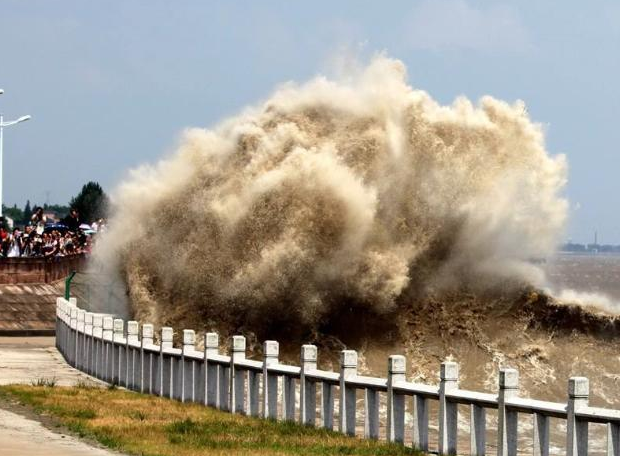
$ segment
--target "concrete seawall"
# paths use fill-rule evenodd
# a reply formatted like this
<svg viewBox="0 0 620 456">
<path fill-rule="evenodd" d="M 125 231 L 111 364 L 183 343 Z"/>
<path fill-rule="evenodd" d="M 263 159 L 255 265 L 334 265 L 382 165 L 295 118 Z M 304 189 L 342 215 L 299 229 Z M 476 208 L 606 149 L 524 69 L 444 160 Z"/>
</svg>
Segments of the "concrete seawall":
<svg viewBox="0 0 620 456">
<path fill-rule="evenodd" d="M 54 335 L 54 330 L 56 296 L 64 294 L 64 279 L 73 271 L 83 271 L 86 266 L 87 258 L 84 254 L 67 257 L 43 258 L 6 258 L 0 259 L 0 336 Z"/>
<path fill-rule="evenodd" d="M 19 284 L 42 283 L 51 283 L 63 279 L 72 271 L 80 271 L 84 269 L 87 259 L 84 254 L 64 257 L 42 258 L 6 258 L 0 259 L 0 284 Z"/>
<path fill-rule="evenodd" d="M 64 294 L 64 281 L 48 284 L 22 284 L 12 285 L 0 284 L 0 335 L 9 336 L 54 335 L 55 308 L 56 298 L 59 294 Z"/>
</svg>

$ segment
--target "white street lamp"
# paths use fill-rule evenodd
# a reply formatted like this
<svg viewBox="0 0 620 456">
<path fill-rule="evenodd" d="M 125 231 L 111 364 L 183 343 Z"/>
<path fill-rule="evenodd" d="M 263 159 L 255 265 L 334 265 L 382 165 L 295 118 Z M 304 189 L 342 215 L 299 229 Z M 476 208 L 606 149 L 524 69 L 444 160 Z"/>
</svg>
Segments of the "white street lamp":
<svg viewBox="0 0 620 456">
<path fill-rule="evenodd" d="M 5 127 L 11 126 L 30 119 L 31 117 L 30 115 L 26 115 L 12 121 L 4 122 L 3 114 L 0 114 L 0 218 L 2 215 L 2 198 L 3 176 L 3 131 Z M 0 89 L 0 94 L 4 92 Z"/>
</svg>

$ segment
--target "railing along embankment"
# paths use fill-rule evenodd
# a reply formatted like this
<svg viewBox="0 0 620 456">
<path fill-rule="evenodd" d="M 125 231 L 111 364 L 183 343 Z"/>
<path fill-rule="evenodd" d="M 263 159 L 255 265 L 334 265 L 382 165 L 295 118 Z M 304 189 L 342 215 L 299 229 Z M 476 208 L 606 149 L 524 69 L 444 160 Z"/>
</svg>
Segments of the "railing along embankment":
<svg viewBox="0 0 620 456">
<path fill-rule="evenodd" d="M 57 299 L 57 347 L 71 365 L 104 381 L 142 392 L 187 402 L 195 402 L 231 412 L 276 419 L 297 420 L 302 424 L 338 430 L 349 435 L 363 434 L 365 438 L 385 438 L 390 441 L 410 444 L 424 451 L 435 450 L 440 454 L 457 454 L 457 442 L 462 442 L 463 425 L 459 428 L 459 408 L 467 407 L 469 418 L 468 440 L 471 455 L 485 455 L 490 443 L 501 456 L 513 455 L 525 445 L 535 455 L 548 455 L 550 446 L 550 423 L 552 418 L 559 432 L 564 432 L 566 445 L 562 454 L 582 456 L 588 454 L 590 423 L 604 424 L 607 428 L 606 454 L 620 456 L 620 411 L 589 407 L 589 379 L 581 377 L 569 378 L 567 403 L 548 402 L 518 397 L 518 371 L 508 368 L 500 369 L 497 395 L 459 389 L 458 366 L 455 362 L 441 362 L 439 385 L 428 385 L 406 381 L 406 358 L 397 354 L 389 357 L 387 379 L 358 375 L 356 351 L 346 349 L 341 352 L 339 373 L 317 369 L 317 347 L 304 344 L 301 349 L 301 367 L 279 363 L 279 342 L 266 340 L 262 360 L 246 359 L 244 336 L 233 336 L 229 355 L 219 354 L 217 333 L 205 333 L 204 350 L 195 350 L 195 331 L 183 330 L 182 348 L 173 348 L 173 328 L 161 328 L 159 345 L 155 345 L 153 325 L 143 323 L 141 332 L 138 322 L 116 319 L 109 315 L 90 313 L 78 308 L 74 300 Z M 519 429 L 525 421 L 532 425 L 532 433 L 526 444 L 519 438 Z M 496 432 L 489 432 L 487 411 L 497 416 Z M 486 442 L 489 435 L 493 442 Z"/>
</svg>

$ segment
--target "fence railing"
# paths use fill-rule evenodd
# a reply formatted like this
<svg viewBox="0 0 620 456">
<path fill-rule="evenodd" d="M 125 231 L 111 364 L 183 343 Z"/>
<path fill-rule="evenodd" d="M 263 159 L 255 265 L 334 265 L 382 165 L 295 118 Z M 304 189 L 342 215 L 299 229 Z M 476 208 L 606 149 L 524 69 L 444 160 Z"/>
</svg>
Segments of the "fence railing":
<svg viewBox="0 0 620 456">
<path fill-rule="evenodd" d="M 334 429 L 337 417 L 337 429 L 342 433 L 403 443 L 407 433 L 413 446 L 425 451 L 431 450 L 429 437 L 431 402 L 437 402 L 437 448 L 432 448 L 440 454 L 455 455 L 457 451 L 459 405 L 469 406 L 469 427 L 470 455 L 484 455 L 487 447 L 487 410 L 497 413 L 496 440 L 497 456 L 509 456 L 517 454 L 519 418 L 523 415 L 531 415 L 532 435 L 529 445 L 534 455 L 546 456 L 550 452 L 550 418 L 565 420 L 566 446 L 564 454 L 578 456 L 588 455 L 589 423 L 604 423 L 607 427 L 607 455 L 620 456 L 620 411 L 589 407 L 589 379 L 582 377 L 569 378 L 567 403 L 548 402 L 518 397 L 518 370 L 508 368 L 500 369 L 497 395 L 460 389 L 458 363 L 448 361 L 441 363 L 439 385 L 434 386 L 406 381 L 406 357 L 398 355 L 389 356 L 387 379 L 359 375 L 357 352 L 344 349 L 340 355 L 340 372 L 317 370 L 318 351 L 315 345 L 302 345 L 299 367 L 279 363 L 279 346 L 277 341 L 264 341 L 262 361 L 246 359 L 246 342 L 243 336 L 233 336 L 229 355 L 219 354 L 217 333 L 207 333 L 204 337 L 204 350 L 195 350 L 195 331 L 183 330 L 182 348 L 173 348 L 173 328 L 161 328 L 159 345 L 154 344 L 154 327 L 143 323 L 141 332 L 137 321 L 125 322 L 110 315 L 91 313 L 78 308 L 74 299 L 57 298 L 57 347 L 69 364 L 99 379 L 137 391 L 187 402 L 195 402 L 231 412 L 276 419 L 297 420 L 302 424 Z M 380 421 L 381 403 L 386 403 L 384 421 Z M 413 401 L 408 412 L 406 404 L 407 397 Z M 356 426 L 357 421 L 363 421 L 363 430 Z M 358 401 L 357 396 L 361 390 L 364 400 Z"/>
</svg>

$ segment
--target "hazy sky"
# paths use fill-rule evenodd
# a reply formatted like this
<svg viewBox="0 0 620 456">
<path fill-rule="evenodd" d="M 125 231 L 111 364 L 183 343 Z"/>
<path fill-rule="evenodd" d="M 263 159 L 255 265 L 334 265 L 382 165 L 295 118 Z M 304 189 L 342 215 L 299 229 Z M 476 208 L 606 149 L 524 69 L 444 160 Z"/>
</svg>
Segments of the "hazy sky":
<svg viewBox="0 0 620 456">
<path fill-rule="evenodd" d="M 0 96 L 0 110 L 8 119 L 31 113 L 33 120 L 5 130 L 4 187 L 5 203 L 23 205 L 26 200 L 41 202 L 67 202 L 87 180 L 97 180 L 108 190 L 132 167 L 172 151 L 184 127 L 209 125 L 267 97 L 277 84 L 290 80 L 302 81 L 329 69 L 331 60 L 344 48 L 366 57 L 380 50 L 407 63 L 410 84 L 426 91 L 444 104 L 462 94 L 475 100 L 486 93 L 510 101 L 523 98 L 533 119 L 545 125 L 549 152 L 566 154 L 571 168 L 567 192 L 572 208 L 567 237 L 583 242 L 590 241 L 596 229 L 602 242 L 620 242 L 620 1 L 521 1 L 515 2 L 456 0 L 366 2 L 358 1 L 226 1 L 95 1 L 0 0 L 0 86 L 6 93 Z"/>
</svg>

